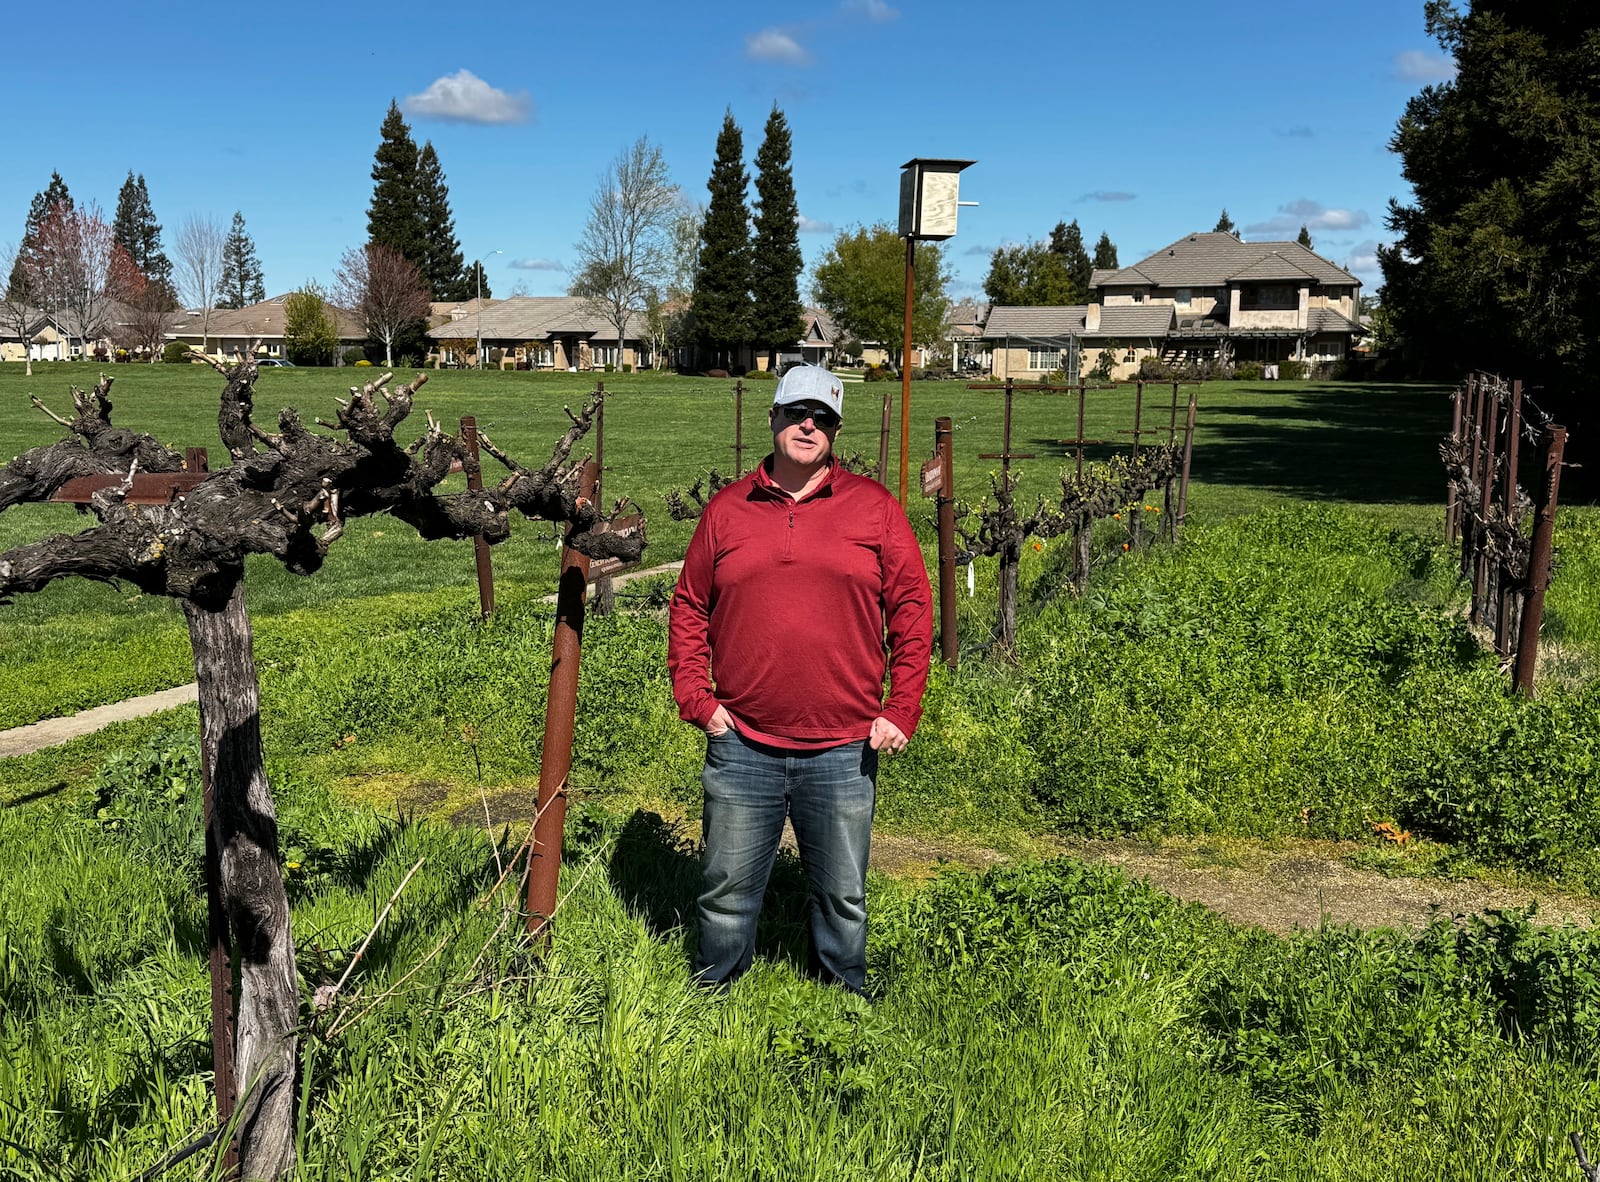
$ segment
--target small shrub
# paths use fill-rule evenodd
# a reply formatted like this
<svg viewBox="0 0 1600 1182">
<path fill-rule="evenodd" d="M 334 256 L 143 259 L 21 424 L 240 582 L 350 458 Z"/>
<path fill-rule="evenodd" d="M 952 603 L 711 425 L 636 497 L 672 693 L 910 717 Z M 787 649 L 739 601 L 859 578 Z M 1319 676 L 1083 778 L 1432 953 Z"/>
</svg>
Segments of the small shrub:
<svg viewBox="0 0 1600 1182">
<path fill-rule="evenodd" d="M 775 372 L 768 370 L 752 370 L 747 372 L 744 376 L 746 380 L 763 381 L 775 381 L 777 377 Z"/>
<path fill-rule="evenodd" d="M 365 360 L 365 352 L 363 348 L 359 346 L 353 346 L 346 349 L 342 354 L 342 358 L 345 365 L 349 366 L 353 366 Z"/>
<path fill-rule="evenodd" d="M 1233 371 L 1234 379 L 1240 381 L 1260 381 L 1263 377 L 1263 365 L 1258 362 L 1240 362 L 1235 365 Z"/>
<path fill-rule="evenodd" d="M 727 369 L 715 368 L 706 371 L 706 376 L 710 378 L 727 379 L 730 375 Z"/>
<path fill-rule="evenodd" d="M 1179 375 L 1171 365 L 1157 357 L 1146 357 L 1141 360 L 1138 373 L 1138 377 L 1145 380 L 1171 380 Z"/>
<path fill-rule="evenodd" d="M 614 372 L 615 367 L 612 362 L 606 362 L 603 366 L 603 372 L 608 373 Z"/>
<path fill-rule="evenodd" d="M 628 363 L 624 362 L 621 368 L 623 373 L 630 373 L 634 372 L 634 367 L 633 363 Z"/>
<path fill-rule="evenodd" d="M 1098 381 L 1104 381 L 1109 380 L 1117 361 L 1116 353 L 1110 349 L 1103 349 L 1097 354 L 1094 367 L 1090 372 L 1089 377 Z"/>
<path fill-rule="evenodd" d="M 188 345 L 180 341 L 172 341 L 163 347 L 161 355 L 163 363 L 170 364 L 177 364 L 186 363 L 189 358 L 189 350 Z"/>
<path fill-rule="evenodd" d="M 893 379 L 897 376 L 889 366 L 885 364 L 868 366 L 864 373 L 864 381 L 871 382 L 888 381 Z"/>
<path fill-rule="evenodd" d="M 1281 380 L 1294 381 L 1302 381 L 1307 377 L 1308 367 L 1306 361 L 1292 359 L 1279 362 L 1279 376 Z"/>
</svg>

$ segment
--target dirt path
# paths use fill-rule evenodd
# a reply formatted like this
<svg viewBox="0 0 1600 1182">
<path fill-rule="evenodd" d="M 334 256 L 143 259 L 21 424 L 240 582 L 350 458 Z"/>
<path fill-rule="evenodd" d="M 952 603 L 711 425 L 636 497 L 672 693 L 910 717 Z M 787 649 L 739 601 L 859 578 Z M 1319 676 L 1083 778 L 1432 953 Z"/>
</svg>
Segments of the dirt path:
<svg viewBox="0 0 1600 1182">
<path fill-rule="evenodd" d="M 1200 903 L 1239 923 L 1256 925 L 1279 934 L 1318 927 L 1323 921 L 1366 928 L 1421 929 L 1437 909 L 1447 914 L 1468 914 L 1536 905 L 1539 922 L 1589 925 L 1600 910 L 1600 899 L 1541 887 L 1535 889 L 1467 879 L 1392 876 L 1353 865 L 1350 859 L 1365 847 L 1353 842 L 1307 841 L 1257 843 L 1173 837 L 1158 845 L 1137 841 L 1057 841 L 1043 846 L 1040 854 L 1061 853 L 1118 869 L 1182 900 Z M 960 848 L 932 841 L 874 832 L 872 866 L 894 876 L 920 877 L 946 862 L 982 868 L 1007 859 L 1003 854 L 979 847 Z"/>
</svg>

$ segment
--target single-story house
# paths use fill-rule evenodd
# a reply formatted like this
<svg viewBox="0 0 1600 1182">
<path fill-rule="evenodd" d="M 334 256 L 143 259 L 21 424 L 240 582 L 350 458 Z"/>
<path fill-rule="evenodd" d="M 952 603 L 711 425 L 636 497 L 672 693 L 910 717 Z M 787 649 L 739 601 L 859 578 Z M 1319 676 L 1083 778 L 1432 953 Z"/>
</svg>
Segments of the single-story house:
<svg viewBox="0 0 1600 1182">
<path fill-rule="evenodd" d="M 585 298 L 571 296 L 523 296 L 497 300 L 469 301 L 444 308 L 446 318 L 426 333 L 435 346 L 435 364 L 471 365 L 479 336 L 491 363 L 512 359 L 535 368 L 563 370 L 599 370 L 610 364 L 617 369 L 652 362 L 640 317 L 630 317 L 620 344 L 615 326 L 593 311 Z"/>
<path fill-rule="evenodd" d="M 197 347 L 204 346 L 212 357 L 224 361 L 237 361 L 253 346 L 258 357 L 285 358 L 285 303 L 291 292 L 239 309 L 212 309 L 207 320 L 199 310 L 179 310 L 174 312 L 164 338 L 168 341 L 179 341 Z M 335 351 L 336 364 L 345 349 L 363 344 L 367 338 L 366 330 L 352 312 L 328 304 L 337 326 L 339 344 Z"/>
<path fill-rule="evenodd" d="M 1360 279 L 1297 242 L 1244 242 L 1227 232 L 1194 233 L 1127 267 L 1093 271 L 1088 305 L 1045 308 L 995 307 L 982 335 L 994 348 L 994 376 L 1036 377 L 1061 368 L 1074 378 L 1095 368 L 1104 356 L 1114 379 L 1135 375 L 1143 358 L 1154 356 L 1171 363 L 1302 360 L 1313 366 L 1326 366 L 1347 357 L 1366 331 L 1358 321 Z"/>
</svg>

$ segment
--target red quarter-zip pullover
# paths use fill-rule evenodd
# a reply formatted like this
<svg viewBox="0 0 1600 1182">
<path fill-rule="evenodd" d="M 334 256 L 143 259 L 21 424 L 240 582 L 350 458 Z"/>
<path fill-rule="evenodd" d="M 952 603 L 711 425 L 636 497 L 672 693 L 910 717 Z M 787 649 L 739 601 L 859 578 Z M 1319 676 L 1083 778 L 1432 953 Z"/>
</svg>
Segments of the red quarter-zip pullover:
<svg viewBox="0 0 1600 1182">
<path fill-rule="evenodd" d="M 704 728 L 720 703 L 755 739 L 805 749 L 867 738 L 874 718 L 882 716 L 910 737 L 919 721 L 932 644 L 931 592 L 922 553 L 903 511 L 883 485 L 842 470 L 835 459 L 823 484 L 798 502 L 771 481 L 766 464 L 717 493 L 707 504 L 691 541 L 670 610 L 668 663 L 681 718 Z M 886 667 L 890 685 L 888 702 L 882 700 Z"/>
</svg>

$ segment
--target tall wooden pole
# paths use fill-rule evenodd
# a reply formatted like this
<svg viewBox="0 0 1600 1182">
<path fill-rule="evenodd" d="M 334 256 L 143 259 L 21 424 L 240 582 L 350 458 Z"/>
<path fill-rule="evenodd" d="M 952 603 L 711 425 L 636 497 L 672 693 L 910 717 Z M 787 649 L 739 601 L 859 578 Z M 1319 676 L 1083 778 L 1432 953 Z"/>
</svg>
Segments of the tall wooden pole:
<svg viewBox="0 0 1600 1182">
<path fill-rule="evenodd" d="M 567 800 L 567 781 L 570 772 L 589 558 L 569 545 L 563 550 L 540 766 L 539 790 L 529 858 L 529 871 L 526 904 L 528 932 L 548 943 L 552 935 L 551 920 L 555 910 Z M 582 470 L 578 495 L 592 500 L 598 475 L 598 464 L 591 460 Z"/>
</svg>

